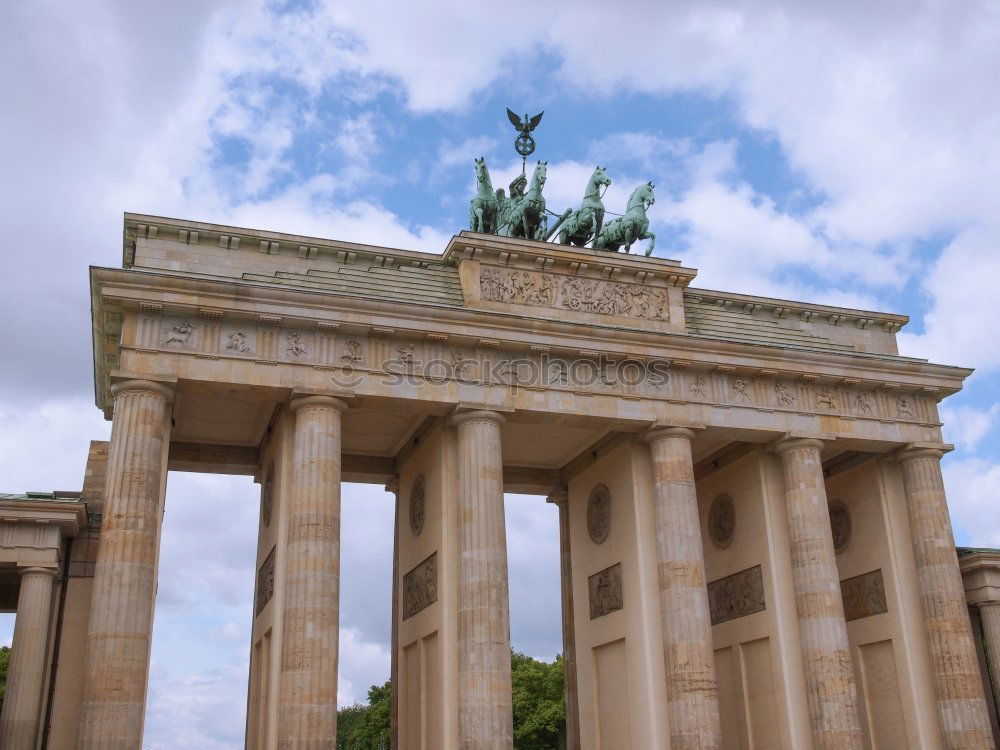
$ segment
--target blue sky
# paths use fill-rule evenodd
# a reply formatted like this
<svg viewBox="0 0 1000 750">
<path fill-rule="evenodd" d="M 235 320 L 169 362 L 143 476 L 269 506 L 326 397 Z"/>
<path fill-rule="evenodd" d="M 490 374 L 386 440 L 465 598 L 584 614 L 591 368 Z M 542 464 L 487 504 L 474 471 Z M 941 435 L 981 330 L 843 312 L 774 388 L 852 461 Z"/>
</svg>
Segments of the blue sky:
<svg viewBox="0 0 1000 750">
<path fill-rule="evenodd" d="M 1000 76 L 1000 10 L 995 2 L 736 2 L 646 3 L 548 2 L 526 6 L 391 2 L 341 3 L 216 0 L 153 4 L 41 0 L 0 7 L 0 225 L 5 233 L 0 411 L 0 490 L 80 487 L 87 441 L 109 433 L 92 401 L 87 266 L 120 264 L 121 214 L 129 210 L 435 251 L 466 223 L 475 156 L 487 157 L 495 186 L 506 186 L 519 167 L 504 109 L 544 114 L 535 157 L 549 160 L 548 204 L 556 211 L 577 203 L 594 164 L 606 165 L 614 182 L 604 202 L 621 211 L 631 188 L 649 179 L 656 183 L 657 202 L 650 212 L 659 254 L 698 268 L 702 287 L 902 312 L 913 320 L 899 337 L 903 353 L 977 368 L 965 391 L 944 403 L 947 436 L 959 449 L 946 460 L 946 479 L 959 542 L 1000 548 L 1000 354 L 997 305 L 1000 160 L 1000 101 L 993 94 Z M 176 474 L 170 477 L 145 746 L 152 748 L 232 748 L 241 747 L 257 489 L 246 479 Z M 345 491 L 344 589 L 341 697 L 350 702 L 387 676 L 389 499 L 379 488 L 350 486 Z M 514 646 L 547 658 L 560 649 L 555 514 L 540 498 L 508 499 Z M 525 550 L 543 550 L 536 575 Z M 0 616 L 0 634 L 9 632 L 12 618 Z"/>
</svg>

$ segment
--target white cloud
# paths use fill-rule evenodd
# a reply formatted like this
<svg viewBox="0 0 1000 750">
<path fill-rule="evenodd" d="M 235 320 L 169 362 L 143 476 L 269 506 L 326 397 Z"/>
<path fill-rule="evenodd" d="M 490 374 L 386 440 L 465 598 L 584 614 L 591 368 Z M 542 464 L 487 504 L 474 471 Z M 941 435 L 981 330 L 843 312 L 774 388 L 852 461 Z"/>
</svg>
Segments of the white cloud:
<svg viewBox="0 0 1000 750">
<path fill-rule="evenodd" d="M 947 442 L 952 442 L 961 450 L 963 455 L 970 453 L 974 453 L 985 437 L 996 427 L 997 421 L 1000 416 L 1000 403 L 995 403 L 990 407 L 983 409 L 967 406 L 950 406 L 946 403 L 940 406 L 941 418 L 944 424 L 944 437 Z"/>
<path fill-rule="evenodd" d="M 90 400 L 83 398 L 67 398 L 33 403 L 23 406 L 0 402 L 0 477 L 3 483 L 0 492 L 12 492 L 63 490 L 77 491 L 81 490 L 90 439 L 107 439 L 110 435 L 110 425 Z"/>
<path fill-rule="evenodd" d="M 990 372 L 1000 368 L 1000 310 L 994 298 L 1000 273 L 1000 253 L 998 249 L 1000 226 L 1000 222 L 992 224 L 993 230 L 978 227 L 966 229 L 953 239 L 934 262 L 921 284 L 933 303 L 925 317 L 925 329 L 923 333 L 900 334 L 900 349 L 905 353 L 963 366 L 976 366 L 981 373 Z"/>
<path fill-rule="evenodd" d="M 1000 516 L 997 512 L 997 500 L 1000 496 L 1000 465 L 980 458 L 963 459 L 951 459 L 944 462 L 943 469 L 951 514 L 955 526 L 956 542 L 959 546 L 968 546 L 1000 548 Z"/>
</svg>

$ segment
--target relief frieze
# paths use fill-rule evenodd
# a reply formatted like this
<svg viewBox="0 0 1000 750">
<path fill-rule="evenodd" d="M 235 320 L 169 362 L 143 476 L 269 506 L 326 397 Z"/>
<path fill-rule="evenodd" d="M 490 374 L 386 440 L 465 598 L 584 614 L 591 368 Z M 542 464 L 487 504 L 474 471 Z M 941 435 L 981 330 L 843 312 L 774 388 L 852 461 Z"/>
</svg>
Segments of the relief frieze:
<svg viewBox="0 0 1000 750">
<path fill-rule="evenodd" d="M 329 371 L 334 384 L 347 390 L 359 387 L 368 379 L 381 386 L 398 386 L 401 378 L 414 384 L 431 383 L 444 386 L 454 383 L 536 389 L 556 389 L 589 396 L 605 395 L 631 399 L 654 398 L 679 403 L 701 403 L 721 408 L 746 408 L 794 412 L 798 414 L 835 414 L 844 419 L 876 419 L 936 423 L 932 401 L 907 391 L 866 388 L 855 380 L 831 386 L 804 375 L 798 383 L 771 371 L 760 377 L 736 372 L 732 366 L 717 366 L 713 372 L 691 369 L 691 362 L 627 357 L 596 351 L 563 354 L 547 351 L 508 352 L 497 346 L 499 342 L 487 341 L 463 346 L 401 339 L 389 328 L 375 337 L 284 327 L 277 322 L 205 321 L 199 319 L 142 314 L 128 349 L 145 353 L 159 352 L 250 359 L 263 365 L 302 364 Z"/>
<path fill-rule="evenodd" d="M 569 277 L 539 272 L 484 266 L 480 275 L 480 294 L 482 300 L 506 303 L 559 308 L 588 313 L 666 321 L 670 319 L 667 293 L 663 290 L 641 285 L 574 277 Z"/>
<path fill-rule="evenodd" d="M 275 548 L 272 549 L 258 570 L 255 597 L 255 615 L 259 615 L 267 604 L 273 597 L 274 591 L 275 567 Z"/>
<path fill-rule="evenodd" d="M 761 565 L 757 565 L 709 583 L 707 588 L 710 608 L 711 624 L 715 625 L 759 612 L 764 611 L 766 607 Z"/>
<path fill-rule="evenodd" d="M 403 576 L 403 621 L 411 617 L 437 601 L 438 595 L 437 568 L 437 553 L 435 552 Z"/>
<path fill-rule="evenodd" d="M 623 609 L 623 588 L 621 563 L 617 563 L 590 576 L 588 580 L 590 613 L 590 619 L 593 620 L 604 616 L 612 612 Z"/>
<path fill-rule="evenodd" d="M 840 581 L 845 617 L 846 621 L 851 621 L 888 612 L 883 578 L 881 568 L 870 572 Z"/>
<path fill-rule="evenodd" d="M 196 330 L 194 326 L 186 320 L 181 320 L 177 321 L 165 321 L 161 338 L 161 345 L 167 349 L 189 350 L 193 349 L 196 343 Z"/>
</svg>

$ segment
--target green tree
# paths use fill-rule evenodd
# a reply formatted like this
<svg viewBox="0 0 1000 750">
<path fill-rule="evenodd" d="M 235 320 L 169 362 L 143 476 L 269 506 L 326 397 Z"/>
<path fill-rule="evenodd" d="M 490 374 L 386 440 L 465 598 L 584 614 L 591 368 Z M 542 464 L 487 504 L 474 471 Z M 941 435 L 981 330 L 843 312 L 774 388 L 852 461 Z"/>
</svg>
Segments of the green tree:
<svg viewBox="0 0 1000 750">
<path fill-rule="evenodd" d="M 514 746 L 516 750 L 558 750 L 565 746 L 565 709 L 563 691 L 563 665 L 561 655 L 551 664 L 537 660 L 512 650 L 511 655 L 512 695 L 514 726 Z"/>
<path fill-rule="evenodd" d="M 562 750 L 565 746 L 565 710 L 563 694 L 563 659 L 559 655 L 552 664 L 543 662 L 511 650 L 512 695 L 515 750 Z M 370 687 L 367 705 L 357 704 L 338 710 L 337 750 L 389 750 L 389 742 L 391 707 L 391 682 Z"/>
<path fill-rule="evenodd" d="M 0 707 L 1 709 L 5 693 L 10 654 L 10 648 L 5 646 L 0 648 Z"/>
<path fill-rule="evenodd" d="M 368 705 L 357 704 L 338 710 L 337 741 L 337 750 L 383 750 L 389 750 L 389 742 L 391 707 L 391 683 L 387 682 L 380 686 L 376 684 L 370 688 L 368 694 Z"/>
</svg>

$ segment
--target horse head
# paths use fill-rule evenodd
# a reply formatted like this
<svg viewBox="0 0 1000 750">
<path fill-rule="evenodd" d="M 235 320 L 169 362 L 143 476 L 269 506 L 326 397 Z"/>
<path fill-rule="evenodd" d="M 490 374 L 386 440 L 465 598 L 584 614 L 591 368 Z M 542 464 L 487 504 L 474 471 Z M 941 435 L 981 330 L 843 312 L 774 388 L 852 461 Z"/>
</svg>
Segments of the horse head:
<svg viewBox="0 0 1000 750">
<path fill-rule="evenodd" d="M 655 203 L 655 198 L 653 190 L 654 184 L 650 181 L 636 188 L 632 193 L 627 204 L 629 209 L 640 205 L 644 208 Z"/>
<path fill-rule="evenodd" d="M 533 183 L 537 184 L 540 189 L 544 185 L 547 177 L 547 161 L 543 161 L 539 160 L 536 165 L 533 175 Z"/>
<path fill-rule="evenodd" d="M 490 184 L 490 179 L 488 169 L 484 157 L 475 158 L 475 170 L 477 182 Z"/>
<path fill-rule="evenodd" d="M 602 185 L 606 187 L 610 185 L 612 181 L 606 171 L 606 167 L 597 166 L 594 171 L 591 178 L 591 183 L 598 187 Z"/>
</svg>

